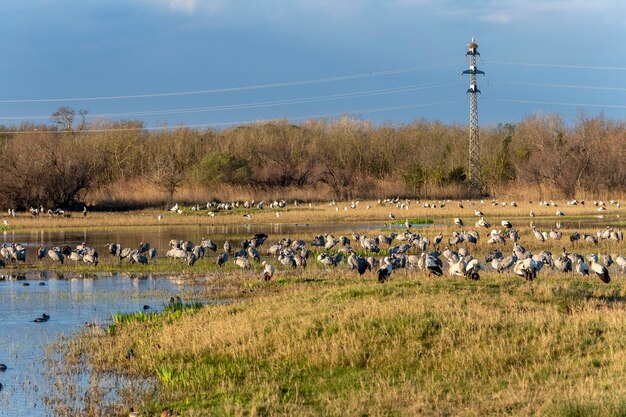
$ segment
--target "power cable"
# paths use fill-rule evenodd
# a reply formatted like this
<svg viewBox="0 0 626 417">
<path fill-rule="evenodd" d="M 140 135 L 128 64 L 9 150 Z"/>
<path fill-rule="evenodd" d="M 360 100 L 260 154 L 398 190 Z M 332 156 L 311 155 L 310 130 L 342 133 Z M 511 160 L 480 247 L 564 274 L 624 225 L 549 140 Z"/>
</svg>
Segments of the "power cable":
<svg viewBox="0 0 626 417">
<path fill-rule="evenodd" d="M 248 103 L 218 106 L 188 108 L 145 111 L 89 114 L 85 117 L 92 119 L 97 118 L 139 116 L 148 116 L 174 114 L 183 114 L 232 110 L 249 109 L 278 106 L 310 103 L 342 99 L 347 99 L 415 91 L 443 87 L 461 84 L 461 82 L 454 82 L 452 83 L 434 84 L 414 85 L 362 91 L 296 99 L 291 99 L 262 102 Z M 34 116 L 1 116 L 0 120 L 40 120 L 49 119 L 50 115 L 38 115 Z"/>
<path fill-rule="evenodd" d="M 210 89 L 203 89 L 184 91 L 141 94 L 129 95 L 103 96 L 58 98 L 22 99 L 1 99 L 0 103 L 26 103 L 59 102 L 94 101 L 103 100 L 118 100 L 163 97 L 181 96 L 218 93 L 245 91 L 296 86 L 358 79 L 384 76 L 439 68 L 456 66 L 457 64 L 444 63 L 425 66 L 418 66 L 399 68 L 381 71 L 312 79 L 274 83 L 252 85 Z"/>
<path fill-rule="evenodd" d="M 390 111 L 429 107 L 462 102 L 464 100 L 450 100 L 448 101 L 392 106 L 352 110 L 335 113 L 301 116 L 287 117 L 286 120 L 296 120 L 319 119 L 354 114 L 376 113 Z M 108 132 L 131 131 L 147 131 L 164 130 L 180 128 L 203 128 L 223 126 L 242 125 L 259 123 L 265 121 L 278 120 L 282 118 L 278 117 L 273 119 L 224 122 L 176 126 L 158 126 L 148 127 L 126 128 L 88 129 L 76 133 L 95 133 Z M 55 133 L 56 131 L 49 130 L 41 131 L 29 131 L 15 130 L 13 131 L 0 131 L 0 134 L 38 134 Z"/>
</svg>

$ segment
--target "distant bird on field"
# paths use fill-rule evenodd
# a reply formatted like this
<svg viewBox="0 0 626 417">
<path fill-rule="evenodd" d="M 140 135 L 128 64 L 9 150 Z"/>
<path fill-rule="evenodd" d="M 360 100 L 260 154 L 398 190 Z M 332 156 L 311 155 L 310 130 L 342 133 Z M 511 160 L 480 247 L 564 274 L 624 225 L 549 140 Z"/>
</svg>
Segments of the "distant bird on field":
<svg viewBox="0 0 626 417">
<path fill-rule="evenodd" d="M 576 272 L 582 275 L 587 276 L 589 275 L 589 266 L 580 258 L 578 258 L 576 262 Z"/>
<path fill-rule="evenodd" d="M 393 270 L 393 267 L 389 257 L 385 257 L 383 262 L 385 262 L 383 266 L 379 268 L 378 273 L 378 280 L 380 283 L 384 283 L 390 276 Z"/>
<path fill-rule="evenodd" d="M 275 272 L 275 268 L 270 264 L 269 264 L 265 261 L 264 260 L 262 264 L 264 268 L 263 272 L 264 280 L 266 281 L 270 281 L 273 276 Z"/>
<path fill-rule="evenodd" d="M 593 259 L 591 259 L 590 264 L 590 269 L 605 283 L 610 283 L 610 278 L 609 273 L 606 267 L 598 263 Z"/>
<path fill-rule="evenodd" d="M 217 257 L 217 263 L 219 267 L 220 267 L 228 261 L 229 256 L 228 252 L 224 252 Z"/>
<path fill-rule="evenodd" d="M 64 256 L 61 251 L 59 247 L 53 247 L 52 249 L 48 251 L 48 255 L 54 262 L 58 262 L 62 264 L 64 263 Z"/>
</svg>

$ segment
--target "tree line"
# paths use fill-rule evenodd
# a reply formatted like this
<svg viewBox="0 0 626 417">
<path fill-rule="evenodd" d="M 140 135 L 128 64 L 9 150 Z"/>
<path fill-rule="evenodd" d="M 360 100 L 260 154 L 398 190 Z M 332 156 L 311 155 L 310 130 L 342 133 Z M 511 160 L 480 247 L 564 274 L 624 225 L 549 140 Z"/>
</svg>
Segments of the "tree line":
<svg viewBox="0 0 626 417">
<path fill-rule="evenodd" d="M 467 126 L 420 120 L 400 125 L 379 125 L 347 116 L 332 120 L 318 119 L 296 124 L 281 120 L 234 126 L 222 130 L 179 128 L 149 130 L 139 121 L 86 123 L 86 112 L 62 108 L 53 115 L 53 125 L 25 123 L 19 126 L 0 126 L 0 159 L 4 164 L 4 175 L 0 176 L 1 206 L 21 209 L 40 206 L 69 208 L 82 205 L 88 195 L 98 189 L 140 180 L 161 190 L 163 204 L 173 201 L 182 186 L 214 191 L 225 185 L 280 195 L 282 189 L 311 189 L 317 198 L 355 199 L 400 195 L 425 198 L 474 197 L 467 181 L 468 131 Z M 518 123 L 484 127 L 480 131 L 480 169 L 484 195 L 524 195 L 524 189 L 555 197 L 574 197 L 579 194 L 596 195 L 620 194 L 626 191 L 626 124 L 600 116 L 591 118 L 581 115 L 571 127 L 557 113 L 527 117 Z"/>
</svg>

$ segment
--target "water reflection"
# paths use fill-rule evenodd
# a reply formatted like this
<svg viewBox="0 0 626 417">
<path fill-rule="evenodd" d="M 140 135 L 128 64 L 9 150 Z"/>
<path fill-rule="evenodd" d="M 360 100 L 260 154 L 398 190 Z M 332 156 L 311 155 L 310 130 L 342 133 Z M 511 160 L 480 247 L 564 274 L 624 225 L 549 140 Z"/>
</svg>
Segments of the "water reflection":
<svg viewBox="0 0 626 417">
<path fill-rule="evenodd" d="M 365 230 L 388 228 L 403 228 L 403 225 L 390 225 L 378 223 L 370 224 L 277 224 L 253 225 L 188 226 L 129 227 L 124 229 L 103 231 L 86 229 L 79 231 L 34 231 L 26 233 L 17 231 L 5 231 L 0 239 L 0 243 L 8 243 L 19 242 L 31 247 L 36 247 L 42 244 L 50 246 L 58 246 L 66 244 L 72 246 L 85 242 L 91 245 L 102 248 L 109 243 L 120 243 L 125 247 L 134 247 L 141 241 L 150 243 L 160 249 L 166 248 L 171 239 L 199 242 L 203 238 L 209 238 L 218 243 L 222 243 L 226 240 L 241 239 L 260 233 L 277 236 L 299 236 L 303 234 L 314 234 L 340 231 Z M 416 225 L 416 227 L 429 227 L 429 225 Z"/>
</svg>

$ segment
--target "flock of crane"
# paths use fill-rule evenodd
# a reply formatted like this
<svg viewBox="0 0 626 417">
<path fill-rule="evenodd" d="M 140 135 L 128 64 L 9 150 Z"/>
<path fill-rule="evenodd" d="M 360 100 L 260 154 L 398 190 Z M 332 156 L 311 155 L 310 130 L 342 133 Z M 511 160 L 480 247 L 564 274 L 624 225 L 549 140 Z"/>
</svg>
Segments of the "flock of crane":
<svg viewBox="0 0 626 417">
<path fill-rule="evenodd" d="M 610 283 L 610 270 L 626 273 L 626 259 L 622 256 L 591 254 L 587 256 L 565 250 L 555 254 L 546 250 L 535 253 L 525 249 L 520 242 L 520 232 L 507 220 L 501 220 L 497 229 L 493 228 L 479 209 L 473 211 L 477 220 L 474 224 L 476 230 L 464 230 L 465 224 L 461 217 L 452 220 L 459 229 L 453 230 L 446 239 L 441 231 L 431 239 L 411 230 L 412 224 L 407 220 L 404 231 L 373 236 L 355 233 L 337 238 L 331 234 L 317 235 L 309 243 L 302 239 L 284 238 L 267 243 L 267 249 L 262 250 L 269 235 L 259 233 L 234 245 L 227 241 L 223 242 L 223 251 L 218 251 L 218 245 L 210 239 L 202 239 L 197 245 L 190 241 L 171 240 L 165 257 L 179 260 L 191 266 L 211 254 L 220 268 L 230 260 L 239 268 L 252 269 L 252 262 L 259 264 L 264 280 L 271 280 L 277 270 L 271 262 L 282 264 L 284 268 L 306 268 L 312 253 L 316 262 L 325 267 L 335 267 L 344 264 L 361 275 L 371 270 L 382 284 L 392 276 L 393 271 L 403 269 L 421 271 L 429 275 L 442 276 L 446 270 L 449 275 L 476 280 L 482 271 L 511 272 L 527 280 L 533 280 L 544 267 L 563 273 L 571 272 L 583 275 L 596 274 L 603 282 Z M 94 265 L 98 264 L 98 251 L 84 242 L 74 248 L 67 245 L 48 248 L 42 244 L 37 250 L 37 260 L 49 258 L 54 262 L 62 264 L 68 260 Z M 107 252 L 121 262 L 125 260 L 131 263 L 147 264 L 157 257 L 157 250 L 148 243 L 141 242 L 135 247 L 123 247 L 118 243 L 106 244 Z M 570 245 L 579 241 L 583 244 L 593 245 L 604 239 L 623 243 L 623 231 L 607 227 L 594 234 L 574 232 L 569 235 Z M 0 266 L 5 266 L 7 262 L 26 262 L 26 248 L 23 244 L 5 244 L 0 247 Z M 529 236 L 542 243 L 562 239 L 562 222 L 556 222 L 555 229 L 540 232 L 531 220 Z M 253 202 L 227 204 L 207 203 L 206 208 L 216 211 L 237 208 L 262 209 L 265 202 Z M 390 205 L 398 210 L 407 210 L 410 204 L 408 200 L 388 199 L 379 201 L 380 206 Z M 482 238 L 491 249 L 479 260 L 475 247 Z M 422 203 L 424 208 L 444 208 L 448 202 Z M 271 209 L 284 208 L 287 203 L 282 199 L 268 204 Z M 500 203 L 492 201 L 491 205 L 517 207 L 516 202 Z M 593 202 L 597 210 L 605 211 L 607 205 L 603 202 Z M 565 204 L 573 206 L 585 203 L 571 199 Z M 512 247 L 510 254 L 499 248 L 511 243 Z M 539 205 L 557 207 L 557 203 L 542 201 Z M 610 201 L 609 206 L 621 207 L 620 202 Z M 182 208 L 176 205 L 170 211 L 180 213 Z M 356 201 L 349 205 L 353 210 L 360 204 Z M 564 216 L 563 212 L 557 208 L 556 216 Z M 481 229 L 487 230 L 486 237 L 481 237 Z M 396 215 L 391 211 L 388 218 L 395 219 Z M 458 202 L 458 208 L 464 208 L 462 202 Z M 201 210 L 199 204 L 191 209 Z M 337 202 L 331 201 L 329 205 L 336 206 Z M 535 214 L 532 210 L 529 215 L 534 218 Z"/>
<path fill-rule="evenodd" d="M 476 245 L 481 237 L 477 230 L 464 231 L 462 218 L 455 218 L 454 223 L 462 228 L 453 232 L 446 242 L 441 232 L 432 239 L 412 232 L 410 221 L 405 222 L 406 230 L 402 233 L 369 237 L 354 232 L 351 237 L 341 236 L 337 238 L 330 234 L 318 235 L 309 244 L 301 239 L 282 238 L 269 244 L 266 255 L 287 268 L 306 267 L 312 250 L 317 254 L 316 261 L 325 266 L 338 266 L 345 261 L 351 270 L 356 270 L 361 276 L 367 271 L 376 272 L 379 282 L 384 282 L 391 276 L 393 271 L 404 268 L 423 271 L 430 275 L 442 276 L 447 268 L 449 275 L 460 276 L 470 279 L 479 279 L 481 271 L 490 270 L 500 273 L 511 271 L 527 280 L 533 280 L 544 267 L 565 273 L 574 272 L 583 275 L 595 274 L 604 282 L 610 282 L 609 270 L 613 264 L 621 272 L 626 272 L 626 258 L 617 255 L 614 261 L 610 254 L 605 254 L 600 261 L 597 254 L 586 256 L 563 249 L 559 255 L 545 250 L 535 254 L 521 246 L 519 230 L 514 230 L 510 221 L 502 220 L 499 225 L 505 230 L 492 229 L 487 235 L 487 244 L 495 246 L 513 242 L 512 252 L 507 257 L 498 249 L 489 250 L 483 262 L 476 258 L 464 244 Z M 233 247 L 227 240 L 224 244 L 224 251 L 217 255 L 217 264 L 222 267 L 232 256 L 234 264 L 243 269 L 251 268 L 251 260 L 261 264 L 264 279 L 270 280 L 277 271 L 268 259 L 261 262 L 259 250 L 267 238 L 266 234 L 259 234 L 240 243 L 241 247 L 233 253 Z M 183 260 L 191 266 L 208 252 L 217 252 L 217 246 L 213 241 L 203 239 L 198 246 L 191 242 L 170 241 L 171 248 L 165 256 Z M 623 241 L 623 232 L 608 227 L 593 234 L 574 232 L 569 237 L 570 243 L 581 241 L 590 244 L 597 244 L 599 240 Z M 254 209 L 264 209 L 265 202 L 208 203 L 209 214 L 214 216 L 215 212 L 237 208 Z M 556 222 L 555 226 L 557 230 L 539 231 L 532 220 L 530 226 L 531 235 L 539 242 L 562 239 L 563 222 Z M 377 201 L 381 205 L 392 205 L 399 210 L 408 210 L 411 202 L 397 198 Z M 491 227 L 480 210 L 474 210 L 477 220 L 474 225 L 478 229 Z M 444 208 L 449 201 L 434 203 L 422 203 L 423 208 Z M 287 204 L 283 199 L 269 204 L 270 209 L 284 208 Z M 593 201 L 596 211 L 606 211 L 607 204 L 601 201 Z M 497 203 L 493 200 L 490 205 L 517 207 L 516 201 Z M 540 201 L 539 206 L 558 207 L 554 201 Z M 584 201 L 570 200 L 565 203 L 570 206 L 584 205 Z M 620 202 L 610 200 L 607 205 L 621 208 Z M 355 210 L 359 205 L 359 201 L 353 201 L 348 207 Z M 556 209 L 555 216 L 560 217 L 565 215 L 561 209 Z M 177 204 L 170 211 L 181 213 L 181 209 Z M 202 210 L 202 206 L 196 205 L 191 210 Z M 396 215 L 391 211 L 388 218 L 395 219 Z M 246 213 L 244 217 L 251 220 L 252 214 Z M 535 218 L 535 212 L 530 210 L 530 217 Z M 329 205 L 338 206 L 334 200 Z M 460 201 L 457 206 L 462 209 L 463 205 Z M 381 252 L 387 256 L 376 257 Z"/>
</svg>

